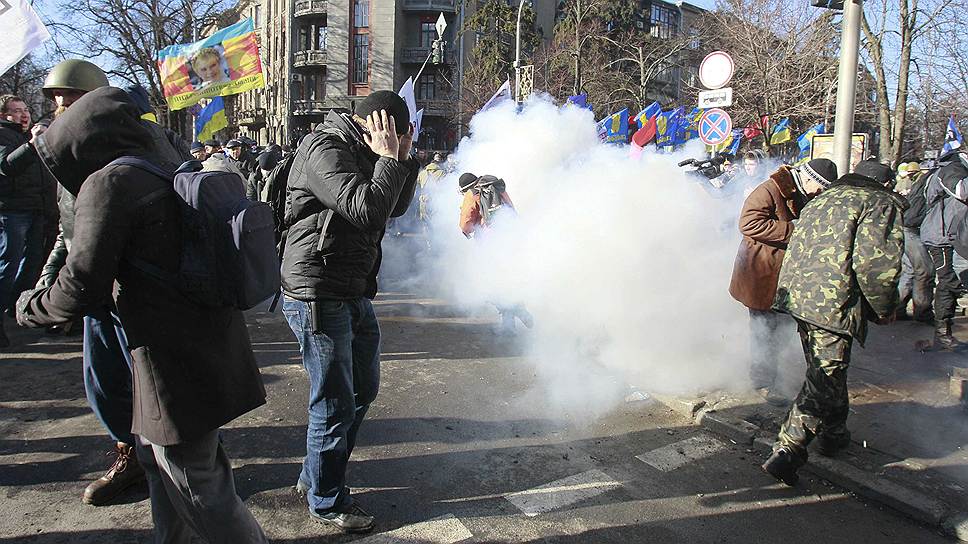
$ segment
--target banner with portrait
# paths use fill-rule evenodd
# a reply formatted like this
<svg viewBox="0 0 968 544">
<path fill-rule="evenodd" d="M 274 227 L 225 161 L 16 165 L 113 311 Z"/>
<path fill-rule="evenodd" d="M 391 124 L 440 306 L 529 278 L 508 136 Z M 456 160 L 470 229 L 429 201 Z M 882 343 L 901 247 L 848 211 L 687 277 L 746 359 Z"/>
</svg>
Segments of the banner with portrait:
<svg viewBox="0 0 968 544">
<path fill-rule="evenodd" d="M 184 109 L 197 103 L 200 99 L 231 95 L 251 90 L 265 87 L 265 81 L 252 19 L 247 19 L 218 31 L 203 40 L 187 44 L 170 45 L 158 52 L 158 63 L 164 94 L 171 110 Z"/>
</svg>

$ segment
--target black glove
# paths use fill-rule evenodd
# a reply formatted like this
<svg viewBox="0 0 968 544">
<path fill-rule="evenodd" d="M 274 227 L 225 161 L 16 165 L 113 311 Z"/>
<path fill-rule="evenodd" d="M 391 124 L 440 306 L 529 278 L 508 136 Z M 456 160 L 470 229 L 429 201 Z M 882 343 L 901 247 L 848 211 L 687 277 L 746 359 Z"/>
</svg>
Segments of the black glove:
<svg viewBox="0 0 968 544">
<path fill-rule="evenodd" d="M 15 306 L 16 312 L 16 317 L 18 324 L 24 327 L 31 327 L 33 326 L 28 319 L 32 316 L 29 309 L 31 300 L 47 289 L 36 289 L 27 290 L 23 291 L 17 301 Z"/>
</svg>

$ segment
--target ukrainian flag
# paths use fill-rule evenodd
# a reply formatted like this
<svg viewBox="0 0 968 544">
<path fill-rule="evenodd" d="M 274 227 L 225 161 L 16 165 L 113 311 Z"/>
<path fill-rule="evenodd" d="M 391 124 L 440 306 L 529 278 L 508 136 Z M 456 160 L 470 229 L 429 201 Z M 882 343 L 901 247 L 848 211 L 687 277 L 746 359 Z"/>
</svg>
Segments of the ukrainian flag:
<svg viewBox="0 0 968 544">
<path fill-rule="evenodd" d="M 220 95 L 212 99 L 201 111 L 195 121 L 196 140 L 200 141 L 204 141 L 212 138 L 215 132 L 227 127 L 228 123 L 225 111 L 223 98 Z"/>
<path fill-rule="evenodd" d="M 789 119 L 785 117 L 781 122 L 776 125 L 770 140 L 770 145 L 777 145 L 791 140 L 792 136 L 788 125 Z"/>
<path fill-rule="evenodd" d="M 811 152 L 813 135 L 825 133 L 825 127 L 823 123 L 819 123 L 811 128 L 796 139 L 800 150 L 796 163 L 799 164 L 808 160 L 809 160 Z"/>
</svg>

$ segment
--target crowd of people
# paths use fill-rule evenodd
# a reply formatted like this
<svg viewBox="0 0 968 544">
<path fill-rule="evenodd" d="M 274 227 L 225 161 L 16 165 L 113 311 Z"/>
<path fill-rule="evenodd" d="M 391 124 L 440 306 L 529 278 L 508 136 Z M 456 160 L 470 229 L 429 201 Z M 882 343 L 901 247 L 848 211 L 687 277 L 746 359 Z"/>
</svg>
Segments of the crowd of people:
<svg viewBox="0 0 968 544">
<path fill-rule="evenodd" d="M 156 534 L 160 542 L 266 542 L 265 534 L 235 492 L 231 465 L 219 439 L 219 427 L 265 403 L 265 393 L 240 307 L 199 305 L 180 282 L 188 228 L 179 194 L 171 189 L 174 176 L 213 171 L 236 174 L 247 199 L 271 201 L 285 182 L 278 233 L 283 314 L 298 342 L 309 385 L 306 455 L 293 487 L 305 497 L 311 519 L 347 532 L 369 532 L 375 521 L 350 494 L 345 471 L 370 404 L 378 395 L 380 376 L 380 326 L 371 302 L 377 292 L 383 239 L 391 220 L 414 208 L 419 222 L 429 219 L 429 188 L 444 176 L 443 156 L 422 170 L 412 151 L 413 129 L 406 103 L 395 92 L 377 91 L 358 102 L 354 112 L 334 111 L 290 153 L 241 138 L 188 143 L 154 121 L 144 88 L 111 88 L 103 71 L 87 61 L 70 60 L 54 67 L 43 91 L 58 106 L 52 123 L 33 125 L 25 101 L 6 94 L 0 104 L 0 306 L 21 325 L 83 331 L 83 380 L 89 403 L 113 441 L 116 458 L 107 472 L 83 491 L 83 502 L 104 505 L 139 480 L 148 482 Z M 751 380 L 770 402 L 784 402 L 776 393 L 778 326 L 789 315 L 797 324 L 807 363 L 806 380 L 791 408 L 763 470 L 792 486 L 814 437 L 822 454 L 833 455 L 849 442 L 846 378 L 852 342 L 865 342 L 868 321 L 885 325 L 904 313 L 904 304 L 912 298 L 914 318 L 935 323 L 934 349 L 958 349 L 950 328 L 961 287 L 957 263 L 968 194 L 968 165 L 962 152 L 942 156 L 938 167 L 924 171 L 906 164 L 897 172 L 873 159 L 859 163 L 851 174 L 839 175 L 831 160 L 818 159 L 764 173 L 762 154 L 750 153 L 742 161 L 746 176 L 759 182 L 751 186 L 738 218 L 742 239 L 728 292 L 750 310 Z M 503 179 L 464 172 L 458 181 L 463 200 L 457 226 L 467 238 L 483 238 L 496 218 L 515 214 Z M 499 306 L 504 326 L 513 329 L 515 318 L 531 327 L 532 317 L 521 305 Z M 154 167 L 119 160 L 132 157 Z M 0 327 L 0 346 L 10 344 Z"/>
</svg>

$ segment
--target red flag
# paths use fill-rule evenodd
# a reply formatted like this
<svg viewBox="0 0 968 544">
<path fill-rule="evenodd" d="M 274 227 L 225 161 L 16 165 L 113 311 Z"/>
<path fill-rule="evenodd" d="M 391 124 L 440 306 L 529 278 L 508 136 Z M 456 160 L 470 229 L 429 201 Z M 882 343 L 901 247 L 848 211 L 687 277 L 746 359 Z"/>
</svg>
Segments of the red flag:
<svg viewBox="0 0 968 544">
<path fill-rule="evenodd" d="M 657 117 L 654 116 L 648 120 L 644 126 L 633 134 L 632 141 L 638 146 L 643 147 L 652 141 L 656 136 L 656 121 Z"/>
<path fill-rule="evenodd" d="M 759 126 L 755 123 L 751 123 L 743 129 L 743 135 L 745 139 L 749 140 L 765 133 L 768 126 L 768 115 L 763 115 L 759 121 Z"/>
</svg>

